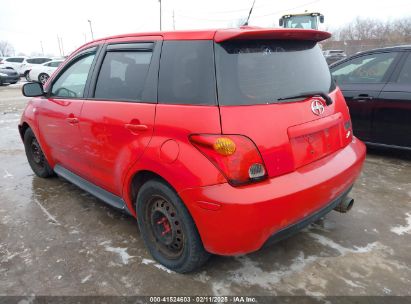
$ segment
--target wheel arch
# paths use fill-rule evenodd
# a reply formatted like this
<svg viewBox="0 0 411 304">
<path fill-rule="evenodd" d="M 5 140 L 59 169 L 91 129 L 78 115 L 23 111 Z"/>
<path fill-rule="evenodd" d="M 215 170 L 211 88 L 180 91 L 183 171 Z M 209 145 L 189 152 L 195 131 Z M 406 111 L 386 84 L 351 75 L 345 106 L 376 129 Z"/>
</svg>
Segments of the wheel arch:
<svg viewBox="0 0 411 304">
<path fill-rule="evenodd" d="M 20 125 L 18 127 L 19 133 L 22 140 L 24 140 L 24 135 L 28 128 L 32 129 L 30 125 L 26 122 L 25 121 Z"/>
<path fill-rule="evenodd" d="M 129 210 L 136 216 L 136 211 L 135 204 L 139 190 L 140 190 L 142 185 L 148 181 L 155 179 L 160 180 L 168 185 L 177 193 L 175 187 L 167 180 L 159 174 L 151 170 L 143 169 L 135 172 L 131 176 L 127 191 L 127 196 L 131 203 L 129 207 L 132 207 L 132 210 Z"/>
</svg>

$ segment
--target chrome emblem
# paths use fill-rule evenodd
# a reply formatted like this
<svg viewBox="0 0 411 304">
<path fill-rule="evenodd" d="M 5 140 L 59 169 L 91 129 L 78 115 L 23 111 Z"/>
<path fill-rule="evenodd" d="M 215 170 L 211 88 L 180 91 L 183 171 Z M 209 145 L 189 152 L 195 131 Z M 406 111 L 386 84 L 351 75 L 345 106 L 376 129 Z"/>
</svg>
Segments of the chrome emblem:
<svg viewBox="0 0 411 304">
<path fill-rule="evenodd" d="M 311 104 L 311 107 L 312 111 L 315 115 L 319 115 L 323 114 L 324 110 L 324 106 L 323 103 L 319 100 L 318 99 L 314 99 Z"/>
</svg>

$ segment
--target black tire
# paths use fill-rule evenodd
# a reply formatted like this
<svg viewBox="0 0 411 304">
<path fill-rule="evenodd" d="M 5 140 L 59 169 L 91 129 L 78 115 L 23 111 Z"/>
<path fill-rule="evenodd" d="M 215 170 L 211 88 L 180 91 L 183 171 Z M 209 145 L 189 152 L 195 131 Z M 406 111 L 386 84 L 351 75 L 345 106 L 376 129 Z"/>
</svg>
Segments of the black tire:
<svg viewBox="0 0 411 304">
<path fill-rule="evenodd" d="M 35 174 L 40 177 L 45 178 L 50 177 L 54 175 L 54 173 L 47 161 L 35 136 L 32 130 L 29 127 L 24 134 L 24 143 L 26 155 L 30 166 Z"/>
<path fill-rule="evenodd" d="M 31 81 L 29 76 L 29 72 L 31 71 L 26 71 L 24 74 L 25 79 L 29 82 Z"/>
<path fill-rule="evenodd" d="M 136 202 L 137 219 L 141 235 L 151 255 L 160 263 L 171 270 L 180 273 L 185 273 L 190 272 L 200 267 L 209 259 L 210 255 L 204 248 L 200 237 L 194 222 L 191 216 L 180 198 L 170 186 L 161 180 L 150 180 L 143 185 L 139 191 Z"/>
<path fill-rule="evenodd" d="M 47 81 L 49 77 L 49 75 L 45 73 L 41 73 L 38 77 L 38 81 L 44 85 Z"/>
</svg>

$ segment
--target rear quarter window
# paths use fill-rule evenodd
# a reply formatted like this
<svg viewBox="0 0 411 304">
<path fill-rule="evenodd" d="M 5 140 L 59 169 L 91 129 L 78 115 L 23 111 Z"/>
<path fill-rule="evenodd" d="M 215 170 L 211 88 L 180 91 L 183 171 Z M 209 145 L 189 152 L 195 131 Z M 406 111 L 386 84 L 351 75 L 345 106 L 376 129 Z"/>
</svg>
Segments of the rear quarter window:
<svg viewBox="0 0 411 304">
<path fill-rule="evenodd" d="M 160 62 L 159 90 L 158 103 L 171 104 L 211 105 L 216 105 L 216 92 L 213 49 L 213 41 L 209 40 L 192 40 L 188 41 L 165 41 L 163 44 Z"/>
</svg>

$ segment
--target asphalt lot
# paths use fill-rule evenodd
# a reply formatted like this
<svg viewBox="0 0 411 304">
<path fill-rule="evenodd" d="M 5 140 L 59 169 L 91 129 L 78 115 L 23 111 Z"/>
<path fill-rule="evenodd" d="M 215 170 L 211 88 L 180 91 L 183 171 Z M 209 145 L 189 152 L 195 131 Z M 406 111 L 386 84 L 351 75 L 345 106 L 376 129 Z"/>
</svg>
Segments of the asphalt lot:
<svg viewBox="0 0 411 304">
<path fill-rule="evenodd" d="M 333 211 L 323 219 L 293 237 L 256 253 L 240 257 L 213 257 L 205 267 L 194 274 L 182 275 L 171 272 L 155 262 L 145 249 L 134 219 L 112 209 L 83 191 L 60 178 L 40 179 L 33 174 L 26 160 L 22 143 L 17 130 L 20 115 L 27 100 L 21 96 L 19 84 L 0 88 L 0 295 L 245 295 L 308 295 L 317 296 L 340 295 L 411 295 L 411 158 L 406 154 L 387 151 L 372 151 L 368 154 L 364 170 L 350 195 L 357 200 L 352 211 L 344 215 Z"/>
</svg>

